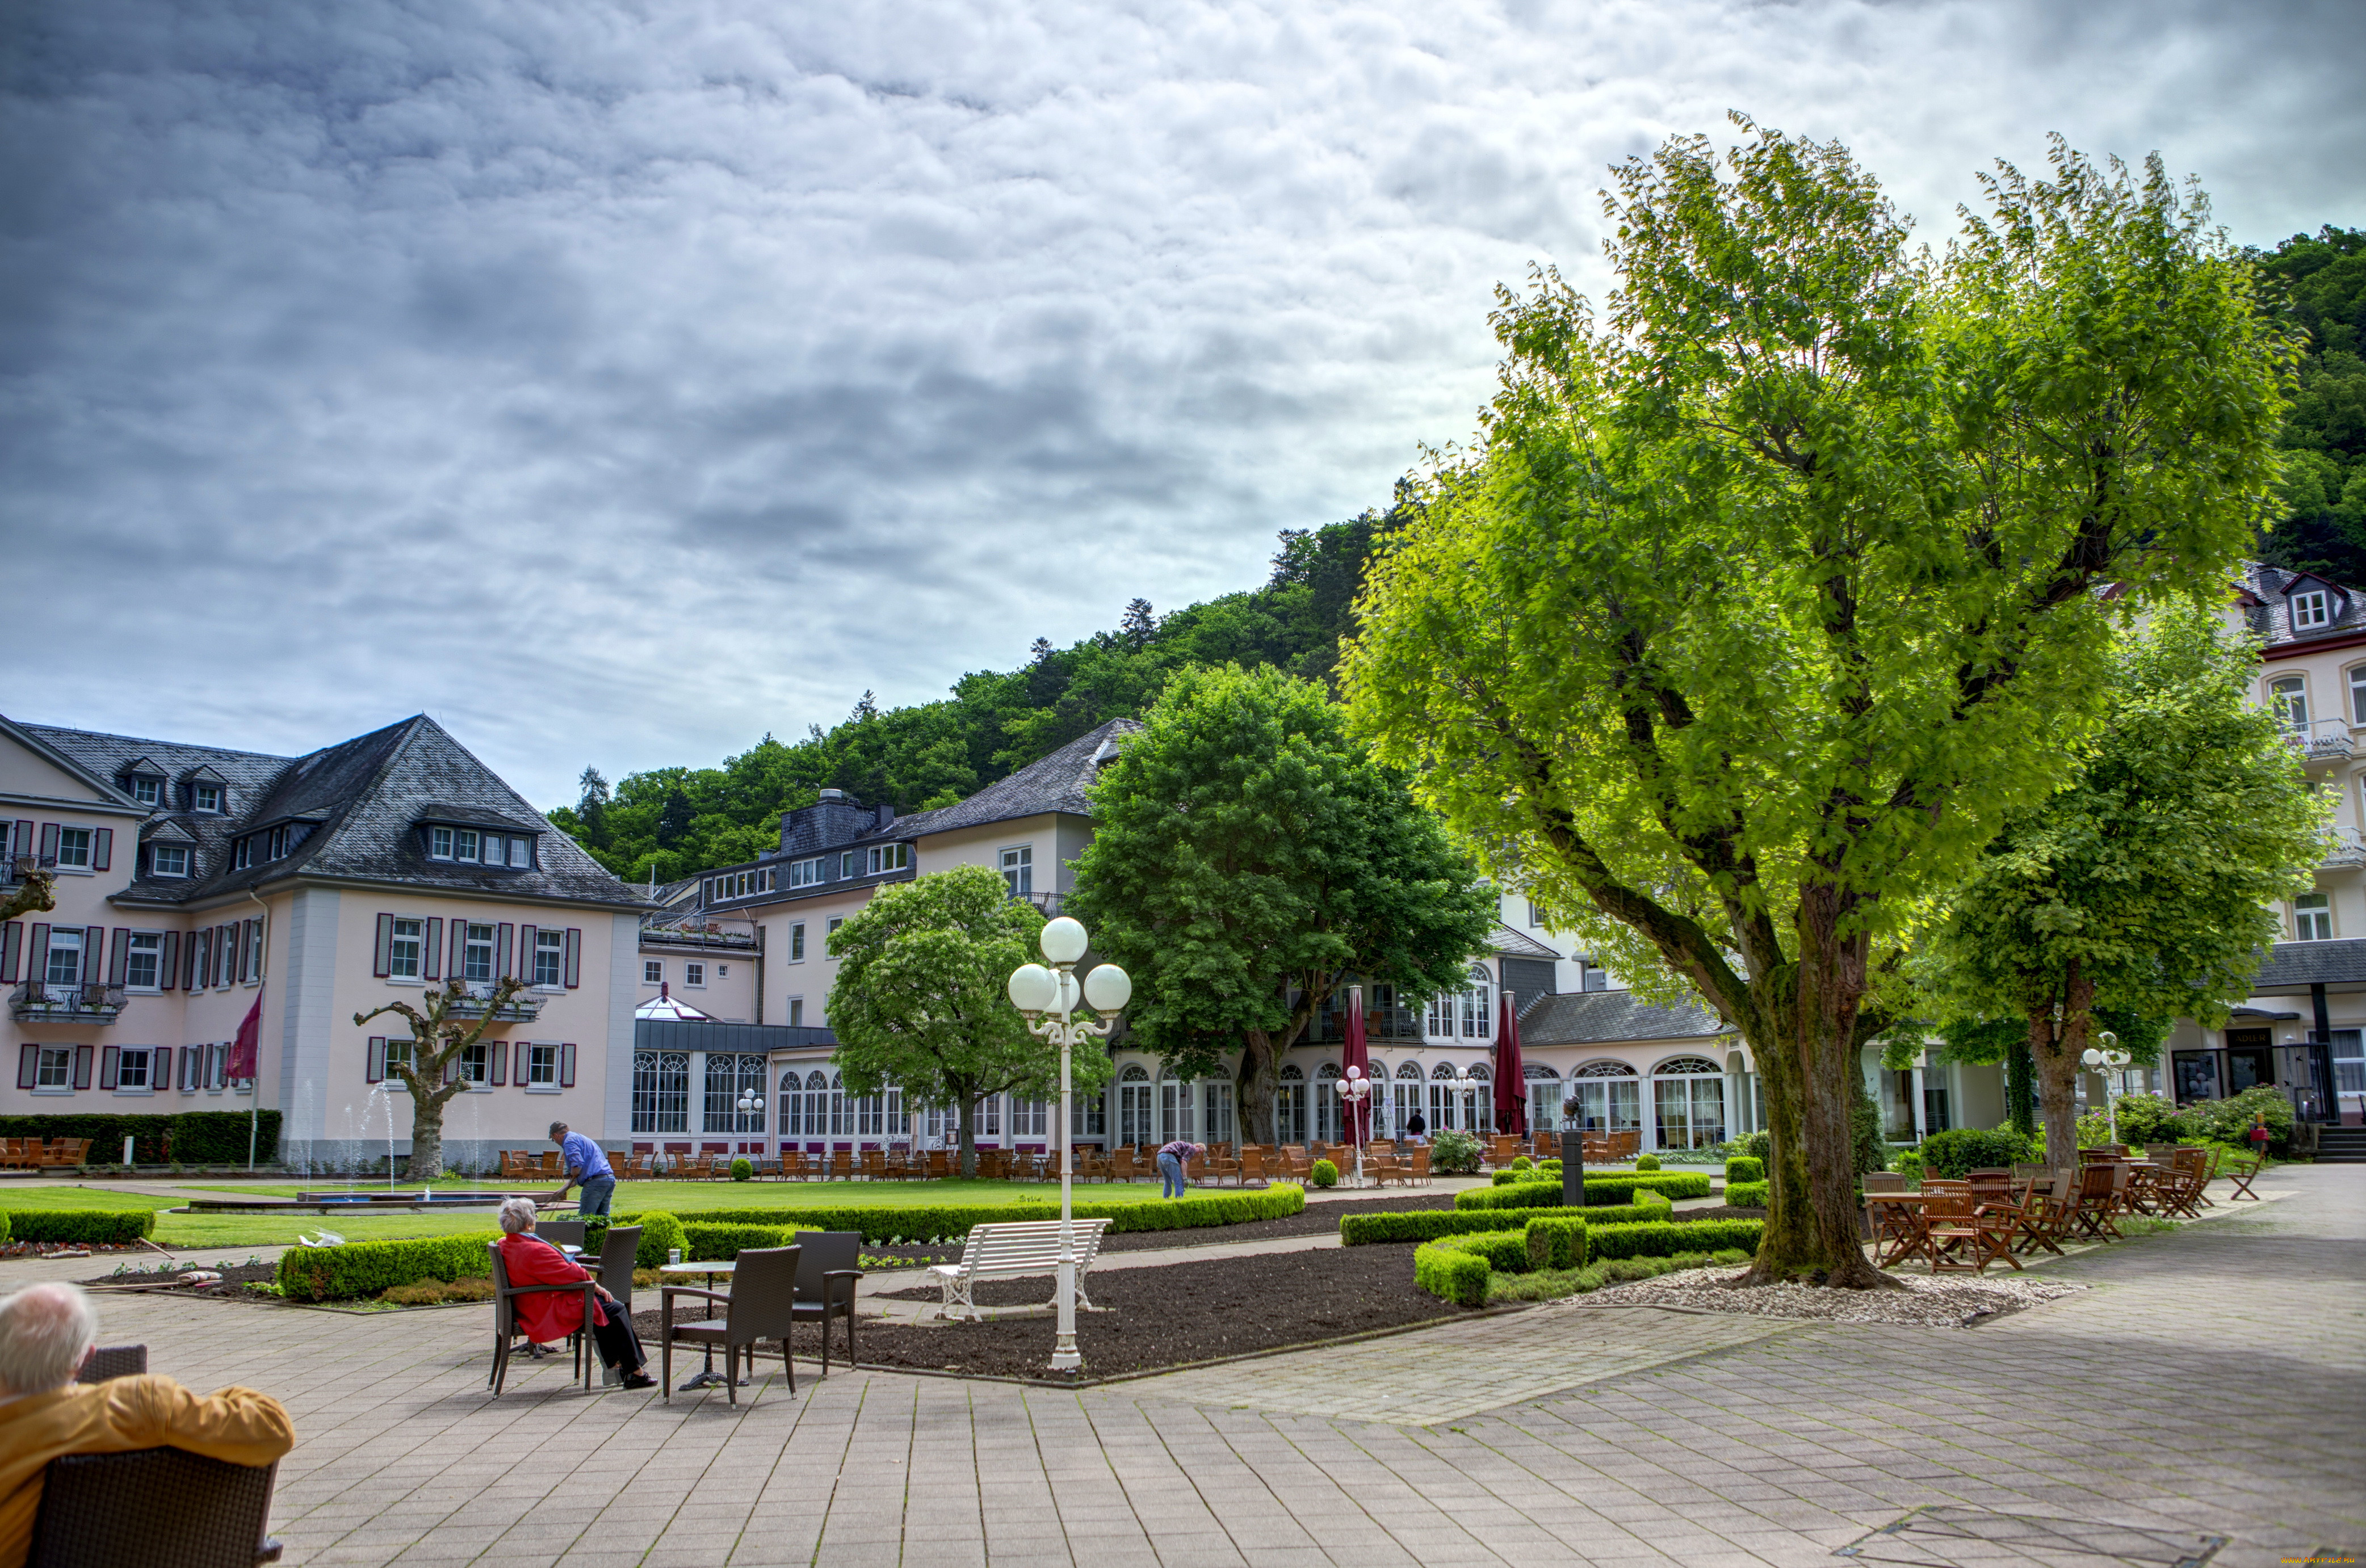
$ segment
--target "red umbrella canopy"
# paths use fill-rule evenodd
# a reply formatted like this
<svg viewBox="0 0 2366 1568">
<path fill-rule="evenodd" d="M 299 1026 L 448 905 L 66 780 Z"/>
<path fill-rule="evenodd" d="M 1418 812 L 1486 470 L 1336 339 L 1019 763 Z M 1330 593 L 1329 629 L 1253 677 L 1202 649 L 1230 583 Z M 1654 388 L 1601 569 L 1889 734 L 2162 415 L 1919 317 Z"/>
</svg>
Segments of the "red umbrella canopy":
<svg viewBox="0 0 2366 1568">
<path fill-rule="evenodd" d="M 1501 992 L 1500 1017 L 1495 1053 L 1494 1089 L 1495 1125 L 1500 1133 L 1519 1136 L 1527 1135 L 1526 1086 L 1515 994 L 1507 990 Z"/>
<path fill-rule="evenodd" d="M 1347 1076 L 1347 1069 L 1360 1069 L 1362 1077 L 1369 1079 L 1370 1070 L 1367 1043 L 1362 986 L 1350 986 L 1348 990 L 1348 1007 L 1342 1065 L 1343 1076 Z M 1358 1106 L 1353 1098 L 1346 1101 L 1351 1141 L 1359 1145 L 1369 1140 L 1369 1101 Z"/>
</svg>

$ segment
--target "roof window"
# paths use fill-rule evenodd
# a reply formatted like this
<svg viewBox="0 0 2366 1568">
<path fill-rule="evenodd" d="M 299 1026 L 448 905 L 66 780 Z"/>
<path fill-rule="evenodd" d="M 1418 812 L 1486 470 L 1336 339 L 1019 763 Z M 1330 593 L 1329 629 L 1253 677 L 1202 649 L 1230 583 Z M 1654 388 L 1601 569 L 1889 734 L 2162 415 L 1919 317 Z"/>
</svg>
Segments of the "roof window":
<svg viewBox="0 0 2366 1568">
<path fill-rule="evenodd" d="M 2330 593 L 2322 588 L 2311 588 L 2292 594 L 2288 600 L 2293 632 L 2297 633 L 2324 628 L 2331 623 L 2333 617 Z"/>
</svg>

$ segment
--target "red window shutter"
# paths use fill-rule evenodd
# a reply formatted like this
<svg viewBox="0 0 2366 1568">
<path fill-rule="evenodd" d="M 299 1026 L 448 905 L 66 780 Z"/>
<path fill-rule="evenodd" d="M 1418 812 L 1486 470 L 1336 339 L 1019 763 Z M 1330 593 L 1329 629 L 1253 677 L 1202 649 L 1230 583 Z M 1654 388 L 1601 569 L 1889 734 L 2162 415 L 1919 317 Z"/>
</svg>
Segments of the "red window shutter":
<svg viewBox="0 0 2366 1568">
<path fill-rule="evenodd" d="M 25 1044 L 20 1048 L 20 1064 L 17 1086 L 18 1090 L 31 1090 L 37 1086 L 38 1063 L 40 1047 L 34 1044 Z"/>
<path fill-rule="evenodd" d="M 366 1069 L 366 1081 L 376 1083 L 382 1081 L 386 1075 L 386 1039 L 381 1036 L 372 1036 L 367 1038 L 367 1053 Z"/>
<path fill-rule="evenodd" d="M 381 913 L 377 916 L 373 974 L 377 977 L 388 977 L 390 973 L 390 959 L 392 931 L 394 917 L 391 913 Z"/>
<path fill-rule="evenodd" d="M 431 981 L 439 980 L 443 920 L 437 917 L 431 917 L 426 921 L 422 956 L 423 978 Z"/>
<path fill-rule="evenodd" d="M 73 1077 L 73 1087 L 77 1092 L 90 1089 L 94 1053 L 94 1047 L 88 1045 L 82 1045 L 75 1047 Z"/>
<path fill-rule="evenodd" d="M 47 980 L 47 959 L 51 925 L 45 923 L 36 923 L 31 925 L 31 935 L 28 949 L 28 969 L 26 978 L 31 984 L 45 984 Z"/>
<path fill-rule="evenodd" d="M 567 1043 L 560 1046 L 559 1076 L 559 1087 L 571 1088 L 575 1081 L 576 1044 Z"/>
<path fill-rule="evenodd" d="M 16 983 L 18 980 L 18 954 L 22 922 L 9 921 L 0 924 L 0 983 Z"/>
<path fill-rule="evenodd" d="M 580 988 L 581 928 L 568 928 L 566 932 L 563 968 L 564 985 L 569 988 Z"/>
<path fill-rule="evenodd" d="M 99 1070 L 99 1088 L 103 1091 L 113 1091 L 118 1085 L 118 1047 L 108 1045 L 101 1048 Z"/>
<path fill-rule="evenodd" d="M 514 972 L 512 962 L 512 946 L 514 927 L 509 923 L 500 923 L 496 935 L 495 961 L 494 976 L 496 980 L 510 978 Z"/>
<path fill-rule="evenodd" d="M 39 853 L 44 859 L 53 863 L 58 852 L 60 841 L 61 824 L 53 823 L 43 823 L 41 826 Z"/>
<path fill-rule="evenodd" d="M 496 1088 L 506 1084 L 505 1070 L 508 1052 L 508 1042 L 497 1040 L 488 1042 L 489 1062 L 489 1082 Z"/>
<path fill-rule="evenodd" d="M 105 973 L 107 928 L 100 926 L 85 927 L 80 979 L 84 985 L 101 983 L 101 977 Z"/>
<path fill-rule="evenodd" d="M 133 933 L 128 928 L 114 928 L 113 944 L 109 960 L 108 983 L 118 986 L 125 984 L 128 971 L 129 943 Z"/>
<path fill-rule="evenodd" d="M 93 870 L 105 871 L 111 869 L 111 850 L 113 833 L 112 829 L 102 827 L 95 830 L 93 852 Z"/>
</svg>

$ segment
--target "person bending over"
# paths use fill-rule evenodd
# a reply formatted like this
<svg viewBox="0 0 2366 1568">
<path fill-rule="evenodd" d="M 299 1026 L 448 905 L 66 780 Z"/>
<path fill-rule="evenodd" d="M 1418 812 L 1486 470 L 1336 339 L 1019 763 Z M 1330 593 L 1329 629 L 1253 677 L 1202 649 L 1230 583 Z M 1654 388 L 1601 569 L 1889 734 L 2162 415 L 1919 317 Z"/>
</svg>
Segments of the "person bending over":
<svg viewBox="0 0 2366 1568">
<path fill-rule="evenodd" d="M 168 1376 L 139 1374 L 85 1385 L 73 1381 L 97 1344 L 98 1318 L 86 1294 L 72 1284 L 39 1282 L 0 1300 L 0 1568 L 20 1568 L 26 1560 L 49 1462 L 62 1455 L 118 1452 L 170 1446 L 232 1463 L 255 1467 L 275 1462 L 293 1447 L 293 1426 L 283 1406 L 266 1394 L 236 1385 L 202 1397 Z"/>
<path fill-rule="evenodd" d="M 1188 1186 L 1187 1173 L 1189 1162 L 1203 1153 L 1202 1146 L 1187 1140 L 1177 1140 L 1162 1147 L 1157 1152 L 1156 1160 L 1163 1178 L 1162 1198 L 1178 1198 L 1184 1196 Z"/>
<path fill-rule="evenodd" d="M 548 1127 L 548 1138 L 560 1146 L 565 1178 L 553 1202 L 564 1200 L 569 1188 L 580 1184 L 582 1190 L 577 1211 L 579 1218 L 607 1217 L 617 1179 L 598 1144 L 584 1135 L 572 1133 L 564 1122 L 553 1122 Z"/>
<path fill-rule="evenodd" d="M 537 1211 L 532 1200 L 513 1197 L 501 1204 L 498 1220 L 505 1235 L 499 1245 L 509 1282 L 513 1285 L 577 1283 L 594 1278 L 588 1270 L 534 1233 Z M 622 1303 L 595 1283 L 592 1336 L 604 1367 L 620 1375 L 623 1386 L 635 1390 L 655 1387 L 655 1380 L 646 1375 L 646 1356 Z M 517 1325 L 533 1344 L 561 1342 L 582 1327 L 583 1304 L 580 1294 L 553 1291 L 521 1296 L 513 1303 Z"/>
</svg>

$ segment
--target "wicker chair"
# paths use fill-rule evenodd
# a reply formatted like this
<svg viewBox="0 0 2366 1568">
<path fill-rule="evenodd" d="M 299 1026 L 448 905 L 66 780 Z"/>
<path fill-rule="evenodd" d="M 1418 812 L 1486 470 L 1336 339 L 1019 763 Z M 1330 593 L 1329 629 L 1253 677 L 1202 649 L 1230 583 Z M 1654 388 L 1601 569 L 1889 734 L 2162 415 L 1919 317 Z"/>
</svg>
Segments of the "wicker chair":
<svg viewBox="0 0 2366 1568">
<path fill-rule="evenodd" d="M 280 1561 L 283 1546 L 265 1533 L 276 1466 L 242 1466 L 166 1447 L 121 1452 L 62 1456 L 48 1464 L 27 1559 L 29 1568 L 247 1568 Z"/>
<path fill-rule="evenodd" d="M 753 1375 L 755 1345 L 763 1340 L 775 1340 L 781 1347 L 789 1392 L 796 1392 L 790 1342 L 801 1248 L 743 1249 L 738 1255 L 729 1294 L 683 1285 L 661 1286 L 660 1358 L 662 1382 L 669 1404 L 672 1388 L 670 1354 L 676 1340 L 726 1350 L 725 1381 L 732 1406 L 736 1407 L 739 1361 L 744 1352 L 749 1374 Z M 676 1323 L 673 1317 L 673 1299 L 683 1294 L 726 1304 L 724 1317 Z"/>
<path fill-rule="evenodd" d="M 537 1221 L 534 1233 L 555 1246 L 571 1246 L 580 1249 L 586 1245 L 589 1221 L 551 1219 Z"/>
<path fill-rule="evenodd" d="M 495 1351 L 488 1383 L 497 1397 L 502 1391 L 513 1346 L 518 1332 L 514 1303 L 524 1294 L 566 1292 L 580 1293 L 585 1323 L 590 1322 L 594 1307 L 594 1283 L 590 1278 L 572 1283 L 513 1285 L 509 1281 L 499 1242 L 488 1243 L 496 1294 Z M 598 1358 L 584 1353 L 583 1335 L 571 1336 L 578 1369 L 588 1393 L 591 1386 L 591 1368 Z"/>
<path fill-rule="evenodd" d="M 644 1226 L 637 1225 L 629 1226 L 613 1226 L 605 1233 L 597 1274 L 601 1286 L 620 1302 L 627 1315 L 631 1314 L 637 1253 Z"/>
<path fill-rule="evenodd" d="M 822 1331 L 822 1375 L 826 1378 L 828 1362 L 829 1321 L 834 1317 L 845 1320 L 850 1370 L 855 1365 L 855 1295 L 863 1271 L 860 1268 L 861 1231 L 821 1232 L 797 1231 L 792 1238 L 801 1252 L 796 1271 L 792 1314 L 794 1321 L 818 1321 Z"/>
<path fill-rule="evenodd" d="M 145 1344 L 96 1347 L 77 1375 L 76 1381 L 83 1383 L 97 1383 L 119 1377 L 146 1374 L 148 1368 L 148 1352 Z"/>
</svg>

